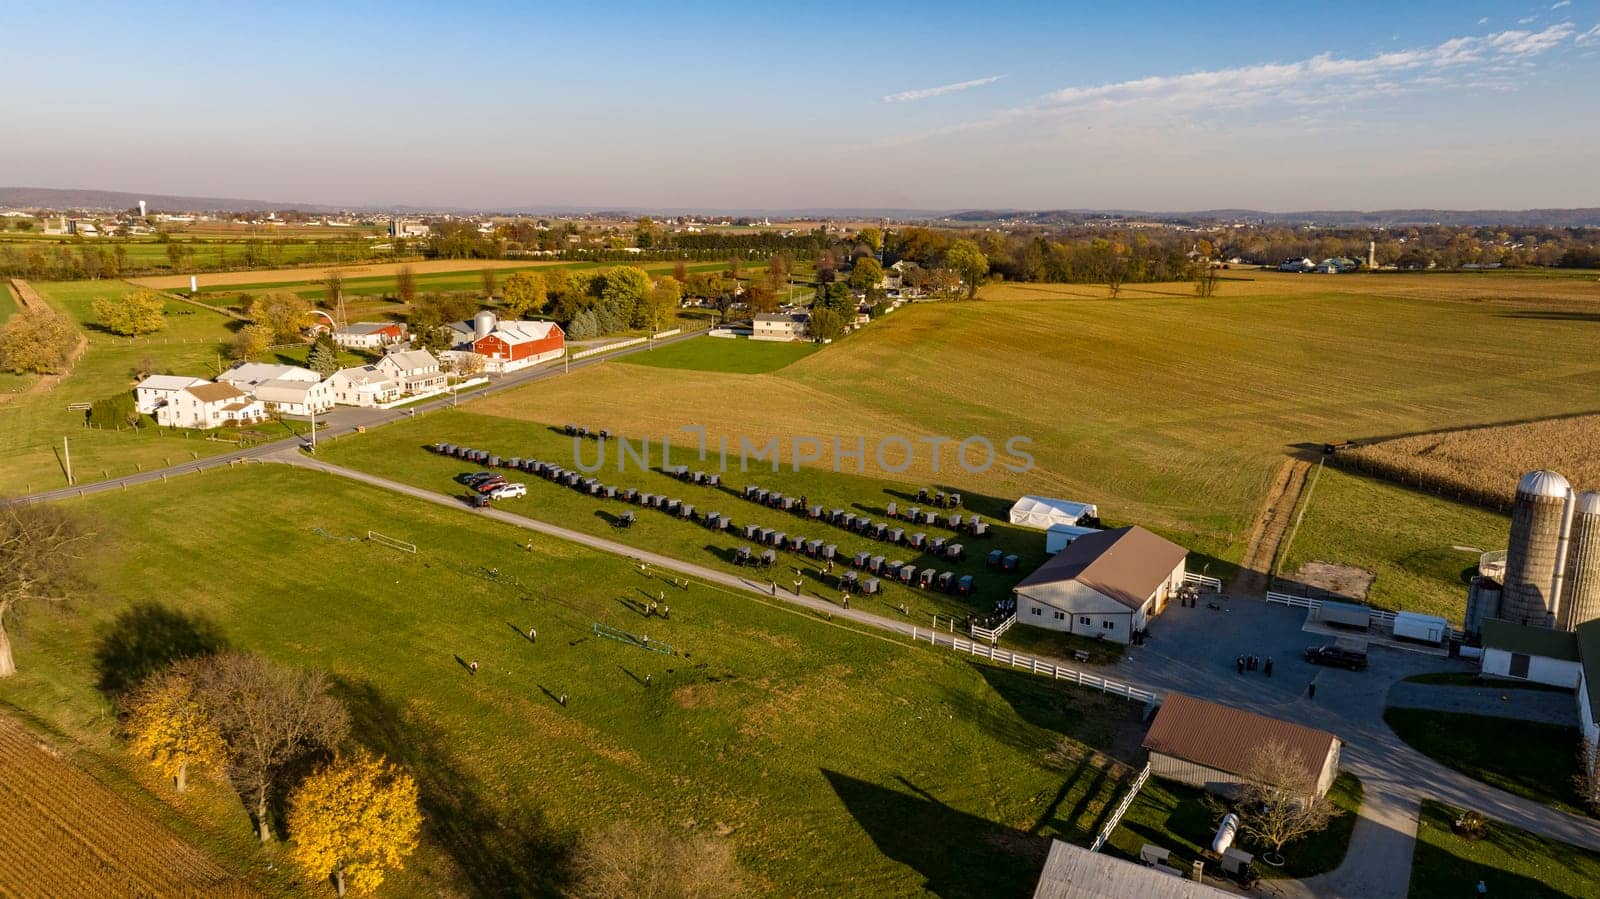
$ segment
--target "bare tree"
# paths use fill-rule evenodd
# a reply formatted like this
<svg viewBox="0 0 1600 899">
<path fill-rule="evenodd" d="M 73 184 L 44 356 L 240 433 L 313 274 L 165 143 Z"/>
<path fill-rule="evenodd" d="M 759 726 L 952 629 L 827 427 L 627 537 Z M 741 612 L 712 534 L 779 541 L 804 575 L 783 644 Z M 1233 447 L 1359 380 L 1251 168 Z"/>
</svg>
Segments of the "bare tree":
<svg viewBox="0 0 1600 899">
<path fill-rule="evenodd" d="M 579 899 L 605 899 L 620 896 L 643 897 L 650 899 L 709 899 L 742 895 L 745 891 L 744 878 L 730 846 L 719 840 L 670 832 L 664 828 L 622 820 L 604 829 L 586 836 L 578 850 L 575 862 L 576 877 L 567 895 Z"/>
<path fill-rule="evenodd" d="M 1219 278 L 1218 270 L 1208 262 L 1201 262 L 1196 275 L 1195 290 L 1197 296 L 1203 298 L 1210 298 L 1215 295 L 1218 286 Z"/>
<path fill-rule="evenodd" d="M 415 303 L 417 296 L 416 275 L 410 266 L 404 266 L 396 273 L 396 297 L 399 302 L 409 306 Z"/>
<path fill-rule="evenodd" d="M 1109 293 L 1109 297 L 1114 299 L 1118 297 L 1126 278 L 1127 264 L 1121 256 L 1114 256 L 1107 261 L 1105 268 L 1105 277 Z"/>
<path fill-rule="evenodd" d="M 11 645 L 4 627 L 6 614 L 28 602 L 63 602 L 71 597 L 77 584 L 80 558 L 93 536 L 78 518 L 55 505 L 0 505 L 0 677 L 12 676 L 16 670 Z"/>
<path fill-rule="evenodd" d="M 315 751 L 330 748 L 345 736 L 349 726 L 348 712 L 328 691 L 329 681 L 326 673 L 281 667 L 254 653 L 231 652 L 192 661 L 195 681 L 225 746 L 229 775 L 246 800 L 254 804 L 258 835 L 263 844 L 272 839 L 268 813 L 270 800 L 279 794 L 283 772 L 289 765 Z"/>
<path fill-rule="evenodd" d="M 324 284 L 327 295 L 326 300 L 329 307 L 335 310 L 335 319 L 341 327 L 346 324 L 343 290 L 343 277 L 340 271 L 333 269 L 326 273 Z"/>
<path fill-rule="evenodd" d="M 481 271 L 481 277 L 483 296 L 485 300 L 489 300 L 493 298 L 498 289 L 498 275 L 496 269 L 487 265 Z"/>
<path fill-rule="evenodd" d="M 1318 792 L 1317 778 L 1302 756 L 1281 741 L 1269 741 L 1258 750 L 1245 774 L 1239 797 L 1242 814 L 1242 828 L 1253 837 L 1270 846 L 1279 855 L 1285 844 L 1326 828 L 1337 812 L 1330 801 Z"/>
</svg>

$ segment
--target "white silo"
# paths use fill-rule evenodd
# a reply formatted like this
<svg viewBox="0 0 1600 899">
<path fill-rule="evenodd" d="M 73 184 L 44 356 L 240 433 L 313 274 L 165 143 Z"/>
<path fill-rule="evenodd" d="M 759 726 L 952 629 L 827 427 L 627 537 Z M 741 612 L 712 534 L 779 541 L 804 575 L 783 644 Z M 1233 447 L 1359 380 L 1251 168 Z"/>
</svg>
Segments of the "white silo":
<svg viewBox="0 0 1600 899">
<path fill-rule="evenodd" d="M 1563 580 L 1564 594 L 1561 601 L 1559 620 L 1562 629 L 1571 630 L 1586 622 L 1600 617 L 1600 492 L 1589 491 L 1577 495 L 1572 502 Z"/>
<path fill-rule="evenodd" d="M 477 313 L 474 319 L 474 339 L 481 339 L 494 331 L 497 323 L 495 314 L 487 309 Z"/>
<path fill-rule="evenodd" d="M 1504 579 L 1501 616 L 1515 623 L 1548 627 L 1557 624 L 1560 601 L 1565 548 L 1570 512 L 1571 489 L 1566 479 L 1555 471 L 1539 470 L 1525 474 L 1517 484 Z"/>
<path fill-rule="evenodd" d="M 138 201 L 139 214 L 141 218 L 147 216 L 147 202 L 143 200 Z"/>
</svg>

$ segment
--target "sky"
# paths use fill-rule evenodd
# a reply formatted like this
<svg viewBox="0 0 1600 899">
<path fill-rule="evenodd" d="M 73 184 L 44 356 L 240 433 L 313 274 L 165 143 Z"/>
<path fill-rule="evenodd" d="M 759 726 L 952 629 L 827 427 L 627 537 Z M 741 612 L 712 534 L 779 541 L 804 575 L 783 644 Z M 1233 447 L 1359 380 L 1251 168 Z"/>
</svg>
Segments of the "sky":
<svg viewBox="0 0 1600 899">
<path fill-rule="evenodd" d="M 1261 209 L 1600 207 L 1600 1 L 1363 3 L 944 3 L 807 4 L 719 3 L 335 3 L 213 4 L 7 0 L 0 8 L 9 83 L 0 96 L 0 185 L 81 188 L 350 205 L 436 205 L 492 208 L 586 206 L 639 209 L 970 208 Z"/>
</svg>

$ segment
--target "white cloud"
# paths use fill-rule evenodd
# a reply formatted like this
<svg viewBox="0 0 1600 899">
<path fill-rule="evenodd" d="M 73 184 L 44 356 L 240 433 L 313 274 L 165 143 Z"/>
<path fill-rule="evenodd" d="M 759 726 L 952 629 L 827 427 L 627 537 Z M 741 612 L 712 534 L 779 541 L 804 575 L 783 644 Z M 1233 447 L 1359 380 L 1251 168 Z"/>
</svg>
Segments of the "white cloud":
<svg viewBox="0 0 1600 899">
<path fill-rule="evenodd" d="M 1480 18 L 1476 23 L 1480 25 L 1486 25 L 1490 19 L 1486 16 Z"/>
<path fill-rule="evenodd" d="M 943 85 L 938 87 L 908 90 L 883 96 L 882 103 L 912 102 L 941 96 L 992 84 L 1002 79 L 1005 75 L 996 75 L 977 79 Z"/>
<path fill-rule="evenodd" d="M 1323 54 L 1299 61 L 1267 63 L 1173 75 L 1160 75 L 1106 84 L 1057 89 L 1027 106 L 1000 111 L 986 120 L 957 125 L 937 133 L 984 129 L 1016 122 L 1068 122 L 1116 113 L 1174 117 L 1190 113 L 1276 107 L 1297 111 L 1436 86 L 1439 73 L 1450 70 L 1453 82 L 1488 71 L 1503 71 L 1512 64 L 1524 64 L 1573 38 L 1576 28 L 1567 22 L 1536 31 L 1516 30 L 1455 38 L 1427 47 L 1349 59 Z M 1578 42 L 1600 42 L 1599 27 L 1577 38 Z"/>
<path fill-rule="evenodd" d="M 1575 43 L 1580 46 L 1586 46 L 1600 44 L 1600 24 L 1577 36 Z"/>
<path fill-rule="evenodd" d="M 1523 25 L 1530 24 L 1536 20 L 1536 16 L 1527 16 L 1518 19 L 1518 24 Z"/>
<path fill-rule="evenodd" d="M 1559 0 L 1550 7 L 1551 10 L 1560 9 L 1571 5 L 1572 0 Z"/>
</svg>

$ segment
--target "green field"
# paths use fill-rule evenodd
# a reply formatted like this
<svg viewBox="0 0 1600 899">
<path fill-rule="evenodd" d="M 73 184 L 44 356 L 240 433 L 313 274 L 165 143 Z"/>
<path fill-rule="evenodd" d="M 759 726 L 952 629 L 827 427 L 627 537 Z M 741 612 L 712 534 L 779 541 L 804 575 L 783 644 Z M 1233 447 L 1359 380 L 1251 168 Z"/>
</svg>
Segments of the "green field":
<svg viewBox="0 0 1600 899">
<path fill-rule="evenodd" d="M 0 282 L 0 324 L 19 310 L 19 305 L 10 284 L 5 282 Z"/>
<path fill-rule="evenodd" d="M 1596 895 L 1596 885 L 1600 883 L 1600 854 L 1548 839 L 1496 821 L 1489 821 L 1486 837 L 1477 841 L 1455 834 L 1451 826 L 1461 811 L 1434 801 L 1423 802 L 1409 889 L 1409 899 L 1460 899 L 1477 895 L 1477 882 L 1485 882 L 1488 897 L 1516 897 L 1520 899 L 1585 899 Z"/>
<path fill-rule="evenodd" d="M 1325 561 L 1367 569 L 1377 575 L 1367 599 L 1381 607 L 1441 615 L 1458 624 L 1463 619 L 1468 581 L 1476 571 L 1479 552 L 1460 550 L 1458 546 L 1487 551 L 1506 547 L 1510 519 L 1499 514 L 1336 469 L 1324 467 L 1280 569 L 1288 580 L 1306 562 Z"/>
<path fill-rule="evenodd" d="M 1409 745 L 1444 765 L 1494 787 L 1580 815 L 1588 812 L 1577 785 L 1581 740 L 1576 727 L 1506 719 L 1492 716 L 1392 707 L 1385 710 L 1384 721 Z M 1515 741 L 1506 740 L 1508 727 L 1515 727 Z"/>
<path fill-rule="evenodd" d="M 623 433 L 662 433 L 693 422 L 717 436 L 815 434 L 826 439 L 983 435 L 998 444 L 1012 434 L 1031 438 L 1036 467 L 1024 475 L 994 468 L 971 486 L 993 497 L 1042 493 L 1098 503 L 1104 515 L 1174 533 L 1201 553 L 1238 560 L 1251 522 L 1285 453 L 1325 441 L 1559 413 L 1600 406 L 1600 368 L 1589 323 L 1544 310 L 1581 307 L 1595 295 L 1593 285 L 1568 280 L 1523 282 L 1445 278 L 1321 279 L 1264 276 L 1253 282 L 1232 283 L 1214 300 L 1196 299 L 1188 285 L 1144 285 L 1114 301 L 1092 287 L 1008 284 L 984 290 L 980 302 L 912 304 L 852 338 L 764 376 L 663 369 L 640 391 L 637 367 L 601 366 L 536 390 L 491 398 L 483 410 L 537 422 L 561 423 L 576 409 L 593 409 L 592 424 Z M 928 453 L 905 476 L 933 481 Z"/>
<path fill-rule="evenodd" d="M 1173 866 L 1186 872 L 1191 862 L 1200 858 L 1210 863 L 1209 849 L 1222 813 L 1213 809 L 1204 790 L 1159 778 L 1150 778 L 1107 843 L 1112 853 L 1137 862 L 1142 845 L 1149 843 L 1173 852 Z M 1344 859 L 1362 802 L 1362 785 L 1354 775 L 1341 773 L 1327 795 L 1339 811 L 1326 829 L 1283 847 L 1284 865 L 1278 868 L 1259 863 L 1256 867 L 1264 878 L 1290 877 L 1301 878 L 1333 871 Z M 1267 849 L 1242 836 L 1239 846 L 1259 856 Z"/>
<path fill-rule="evenodd" d="M 270 894 L 287 891 L 282 872 L 267 872 L 238 801 L 212 782 L 176 799 L 119 749 L 107 700 L 95 684 L 155 665 L 164 646 L 196 631 L 295 664 L 332 670 L 357 722 L 354 737 L 404 761 L 419 778 L 430 823 L 420 855 L 384 888 L 385 895 L 527 895 L 547 892 L 563 880 L 568 849 L 578 833 L 624 817 L 730 839 L 763 895 L 1026 896 L 1050 836 L 1086 842 L 1130 769 L 1090 750 L 1137 723 L 1137 706 L 826 621 L 792 608 L 695 584 L 684 590 L 627 562 L 568 544 L 521 531 L 328 476 L 273 466 L 216 471 L 71 503 L 94 518 L 99 534 L 90 597 L 69 610 L 42 609 L 10 621 L 20 672 L 0 685 L 0 701 L 73 740 L 147 806 L 154 789 L 207 848 L 251 874 Z M 674 647 L 671 657 L 594 635 L 596 621 Z M 345 538 L 370 530 L 417 543 L 416 556 Z M 637 604 L 668 590 L 671 620 L 641 618 Z"/>
<path fill-rule="evenodd" d="M 784 343 L 757 341 L 741 338 L 707 338 L 676 343 L 627 357 L 624 361 L 629 364 L 655 367 L 741 374 L 755 374 L 777 371 L 817 351 L 821 346 L 811 342 Z"/>
<path fill-rule="evenodd" d="M 190 252 L 180 272 L 247 268 L 245 240 L 252 238 L 262 241 L 264 257 L 260 264 L 276 266 L 316 263 L 339 264 L 386 258 L 386 254 L 372 251 L 368 246 L 353 247 L 344 240 L 288 235 L 240 234 L 236 236 L 201 238 L 178 236 L 172 240 Z M 81 247 L 112 249 L 120 245 L 125 253 L 125 272 L 164 273 L 173 271 L 167 243 L 150 237 L 86 239 L 38 233 L 6 232 L 0 239 L 0 245 L 10 245 L 25 254 L 30 251 L 55 252 L 57 248 L 65 248 L 76 254 Z M 351 235 L 341 234 L 347 240 Z"/>
</svg>

